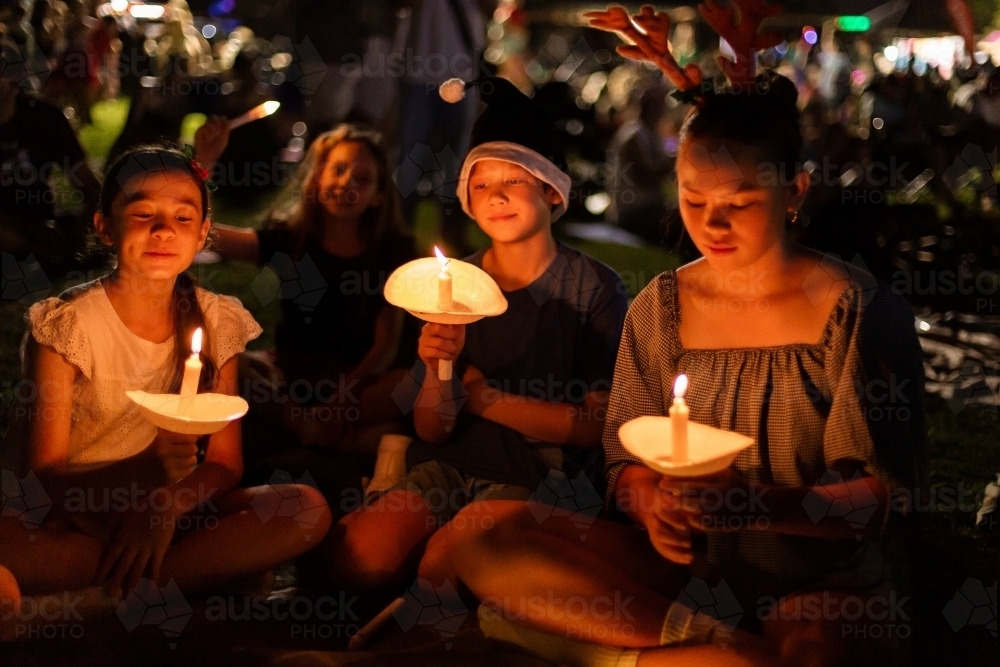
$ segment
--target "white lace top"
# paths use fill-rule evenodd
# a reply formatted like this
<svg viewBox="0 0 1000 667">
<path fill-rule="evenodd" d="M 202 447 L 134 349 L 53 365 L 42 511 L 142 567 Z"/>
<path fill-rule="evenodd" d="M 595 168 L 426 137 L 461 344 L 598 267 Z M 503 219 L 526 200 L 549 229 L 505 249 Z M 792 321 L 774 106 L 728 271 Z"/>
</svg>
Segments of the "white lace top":
<svg viewBox="0 0 1000 667">
<path fill-rule="evenodd" d="M 68 470 L 75 471 L 96 468 L 135 455 L 147 447 L 156 436 L 156 428 L 141 416 L 136 406 L 124 393 L 128 390 L 141 390 L 153 393 L 165 393 L 173 376 L 171 364 L 174 336 L 162 343 L 155 343 L 139 337 L 128 329 L 118 316 L 99 279 L 72 289 L 60 297 L 46 299 L 31 306 L 25 318 L 29 326 L 21 348 L 22 376 L 27 378 L 31 363 L 27 357 L 29 333 L 39 343 L 52 347 L 79 370 L 74 385 L 68 460 Z M 212 343 L 206 349 L 219 368 L 234 355 L 244 350 L 246 343 L 260 335 L 263 330 L 235 297 L 217 295 L 197 287 L 196 294 L 207 325 L 206 335 Z M 32 415 L 25 404 L 15 404 L 0 456 L 4 469 L 22 470 Z"/>
</svg>

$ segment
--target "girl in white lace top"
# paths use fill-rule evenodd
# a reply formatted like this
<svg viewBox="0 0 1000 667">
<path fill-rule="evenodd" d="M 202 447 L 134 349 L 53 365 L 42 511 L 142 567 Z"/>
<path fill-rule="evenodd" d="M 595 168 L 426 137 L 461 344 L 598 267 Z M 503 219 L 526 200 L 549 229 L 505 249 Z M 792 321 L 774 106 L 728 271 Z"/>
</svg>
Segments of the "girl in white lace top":
<svg viewBox="0 0 1000 667">
<path fill-rule="evenodd" d="M 237 393 L 236 355 L 262 330 L 238 300 L 198 289 L 185 271 L 207 238 L 210 226 L 204 170 L 175 149 L 153 147 L 136 149 L 120 157 L 108 171 L 94 223 L 101 241 L 115 248 L 118 267 L 109 275 L 32 306 L 22 352 L 23 374 L 38 390 L 32 403 L 15 406 L 12 423 L 0 453 L 4 470 L 16 470 L 25 492 L 23 514 L 0 518 L 0 565 L 10 569 L 27 595 L 102 584 L 111 595 L 131 592 L 138 584 L 166 586 L 172 579 L 188 595 L 233 579 L 257 575 L 299 555 L 320 541 L 330 525 L 330 513 L 319 491 L 305 486 L 238 488 L 243 466 L 239 420 L 207 438 L 204 461 L 198 465 L 196 437 L 167 432 L 145 421 L 124 391 L 178 392 L 192 331 L 200 326 L 205 332 L 199 392 Z"/>
</svg>

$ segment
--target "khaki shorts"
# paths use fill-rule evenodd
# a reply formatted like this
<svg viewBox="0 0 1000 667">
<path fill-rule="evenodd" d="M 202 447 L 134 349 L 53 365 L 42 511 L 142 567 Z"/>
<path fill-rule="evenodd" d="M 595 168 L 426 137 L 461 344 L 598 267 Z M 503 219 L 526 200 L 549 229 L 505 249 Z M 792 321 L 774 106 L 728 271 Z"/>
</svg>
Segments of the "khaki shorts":
<svg viewBox="0 0 1000 667">
<path fill-rule="evenodd" d="M 408 490 L 423 497 L 437 519 L 439 526 L 451 520 L 458 511 L 474 501 L 487 500 L 527 500 L 532 492 L 524 487 L 513 485 L 496 483 L 490 480 L 465 475 L 450 465 L 436 461 L 429 461 L 414 466 L 402 480 L 389 490 L 402 489 Z"/>
</svg>

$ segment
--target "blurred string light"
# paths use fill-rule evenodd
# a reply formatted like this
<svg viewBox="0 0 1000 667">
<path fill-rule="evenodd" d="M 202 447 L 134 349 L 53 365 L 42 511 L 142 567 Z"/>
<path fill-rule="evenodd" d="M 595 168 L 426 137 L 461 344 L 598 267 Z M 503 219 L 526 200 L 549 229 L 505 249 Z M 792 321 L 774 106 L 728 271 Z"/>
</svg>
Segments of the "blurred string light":
<svg viewBox="0 0 1000 667">
<path fill-rule="evenodd" d="M 568 133 L 573 136 L 578 136 L 583 133 L 585 128 L 583 123 L 578 119 L 574 118 L 567 121 L 565 128 Z"/>
<path fill-rule="evenodd" d="M 290 53 L 284 52 L 279 52 L 271 56 L 270 63 L 271 67 L 276 70 L 281 70 L 289 66 L 293 62 L 293 57 Z"/>
<path fill-rule="evenodd" d="M 802 37 L 805 42 L 810 45 L 815 45 L 818 40 L 818 35 L 816 30 L 811 26 L 805 26 L 802 31 Z"/>
<path fill-rule="evenodd" d="M 128 11 L 135 19 L 142 19 L 155 20 L 163 17 L 165 12 L 165 7 L 162 5 L 131 4 Z"/>
<path fill-rule="evenodd" d="M 584 200 L 584 204 L 587 211 L 594 215 L 601 215 L 607 209 L 611 202 L 611 198 L 609 194 L 605 192 L 599 192 L 589 196 Z"/>
<path fill-rule="evenodd" d="M 936 172 L 929 168 L 923 171 L 905 186 L 901 191 L 901 196 L 906 200 L 910 202 L 914 201 L 921 190 L 923 190 L 933 178 Z"/>
<path fill-rule="evenodd" d="M 885 58 L 890 62 L 895 63 L 899 55 L 899 49 L 894 45 L 886 46 L 883 52 Z"/>
<path fill-rule="evenodd" d="M 672 54 L 679 64 L 683 66 L 689 62 L 694 56 L 697 50 L 696 36 L 693 24 L 689 21 L 684 21 L 676 24 L 673 36 L 669 43 L 669 47 Z"/>
<path fill-rule="evenodd" d="M 602 71 L 596 71 L 589 76 L 581 92 L 581 98 L 587 103 L 591 105 L 595 103 L 599 98 L 607 82 L 608 78 L 606 74 Z"/>
<path fill-rule="evenodd" d="M 124 13 L 128 7 L 128 0 L 112 0 L 110 3 L 111 8 L 115 13 L 120 14 Z"/>
<path fill-rule="evenodd" d="M 870 29 L 871 25 L 871 21 L 869 17 L 862 15 L 854 16 L 839 16 L 834 20 L 834 24 L 837 29 L 844 32 L 864 32 Z"/>
<path fill-rule="evenodd" d="M 211 39 L 217 34 L 217 29 L 215 25 L 209 23 L 204 25 L 201 32 L 203 36 L 207 39 Z"/>
<path fill-rule="evenodd" d="M 227 70 L 232 68 L 236 57 L 244 46 L 250 43 L 253 38 L 253 32 L 244 26 L 240 26 L 229 33 L 228 39 L 222 42 L 215 47 L 219 60 L 221 70 Z M 230 81 L 223 84 L 223 94 L 229 94 L 235 90 Z M 227 88 L 226 84 L 230 84 Z"/>
<path fill-rule="evenodd" d="M 510 18 L 517 6 L 516 0 L 501 0 L 493 14 L 493 19 L 496 23 L 501 24 Z"/>
<path fill-rule="evenodd" d="M 874 64 L 878 72 L 884 76 L 889 76 L 895 68 L 895 61 L 889 59 L 884 55 L 882 53 L 876 52 L 873 57 Z"/>
<path fill-rule="evenodd" d="M 209 4 L 208 9 L 209 15 L 215 17 L 226 15 L 232 12 L 235 7 L 235 0 L 215 0 Z"/>
<path fill-rule="evenodd" d="M 922 75 L 930 68 L 936 68 L 941 77 L 946 80 L 951 78 L 956 64 L 961 65 L 962 62 L 968 62 L 969 55 L 965 50 L 964 41 L 959 35 L 946 36 L 929 38 L 918 38 L 907 40 L 907 44 L 914 60 L 913 67 L 914 74 Z"/>
<path fill-rule="evenodd" d="M 505 62 L 509 54 L 524 50 L 526 38 L 520 26 L 514 25 L 517 21 L 510 21 L 518 8 L 516 0 L 501 0 L 493 14 L 487 28 L 487 36 L 490 41 L 486 47 L 483 54 L 484 59 L 494 65 L 499 65 Z M 537 78 L 529 72 L 533 79 Z"/>
</svg>

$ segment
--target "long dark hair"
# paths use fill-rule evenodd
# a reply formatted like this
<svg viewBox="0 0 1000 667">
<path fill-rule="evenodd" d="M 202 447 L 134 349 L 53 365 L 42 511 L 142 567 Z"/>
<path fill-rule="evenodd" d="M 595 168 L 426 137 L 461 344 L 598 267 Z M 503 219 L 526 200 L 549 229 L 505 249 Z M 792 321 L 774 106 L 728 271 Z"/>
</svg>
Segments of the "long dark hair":
<svg viewBox="0 0 1000 667">
<path fill-rule="evenodd" d="M 320 235 L 323 216 L 322 198 L 319 189 L 319 179 L 333 149 L 342 142 L 355 142 L 363 144 L 372 156 L 377 168 L 377 188 L 382 197 L 381 205 L 370 207 L 363 213 L 359 227 L 360 238 L 368 248 L 378 246 L 384 238 L 396 238 L 408 235 L 403 223 L 402 205 L 390 171 L 388 156 L 381 134 L 355 125 L 344 123 L 318 136 L 312 143 L 295 177 L 283 190 L 267 215 L 267 226 L 287 225 L 293 232 L 295 254 L 300 257 L 309 242 L 317 240 Z"/>
<path fill-rule="evenodd" d="M 162 145 L 147 145 L 134 148 L 122 154 L 111 164 L 106 173 L 99 200 L 100 212 L 114 224 L 111 206 L 120 193 L 124 193 L 136 177 L 157 172 L 177 172 L 189 176 L 199 187 L 202 205 L 202 223 L 208 217 L 209 207 L 208 190 L 204 179 L 195 169 L 192 161 L 181 152 L 171 147 Z M 196 281 L 188 272 L 182 272 L 176 277 L 172 298 L 175 342 L 173 360 L 174 372 L 169 391 L 174 394 L 179 390 L 183 378 L 184 362 L 190 354 L 189 343 L 193 333 L 199 326 L 203 331 L 203 345 L 201 353 L 202 371 L 199 383 L 199 391 L 213 388 L 219 372 L 213 360 L 211 346 L 212 337 L 196 296 Z"/>
</svg>

